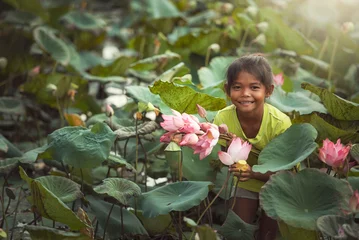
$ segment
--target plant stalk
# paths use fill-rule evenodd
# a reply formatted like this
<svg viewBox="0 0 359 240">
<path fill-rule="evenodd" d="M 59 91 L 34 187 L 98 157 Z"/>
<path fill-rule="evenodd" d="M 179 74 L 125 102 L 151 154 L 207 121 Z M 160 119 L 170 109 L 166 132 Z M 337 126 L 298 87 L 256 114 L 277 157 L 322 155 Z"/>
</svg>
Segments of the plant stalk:
<svg viewBox="0 0 359 240">
<path fill-rule="evenodd" d="M 113 203 L 107 217 L 105 227 L 104 226 L 103 240 L 105 240 L 106 232 L 110 216 L 115 204 Z"/>
</svg>

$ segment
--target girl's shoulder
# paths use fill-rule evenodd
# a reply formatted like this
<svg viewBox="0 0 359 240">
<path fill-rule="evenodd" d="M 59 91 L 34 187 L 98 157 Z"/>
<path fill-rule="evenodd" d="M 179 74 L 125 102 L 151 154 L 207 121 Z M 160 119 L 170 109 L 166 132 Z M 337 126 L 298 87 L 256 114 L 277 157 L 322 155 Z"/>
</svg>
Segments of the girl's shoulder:
<svg viewBox="0 0 359 240">
<path fill-rule="evenodd" d="M 270 118 L 271 118 L 275 121 L 280 121 L 278 122 L 286 121 L 284 122 L 290 121 L 290 118 L 284 113 L 277 108 L 270 104 L 266 103 L 265 104 L 268 110 L 268 114 Z"/>
</svg>

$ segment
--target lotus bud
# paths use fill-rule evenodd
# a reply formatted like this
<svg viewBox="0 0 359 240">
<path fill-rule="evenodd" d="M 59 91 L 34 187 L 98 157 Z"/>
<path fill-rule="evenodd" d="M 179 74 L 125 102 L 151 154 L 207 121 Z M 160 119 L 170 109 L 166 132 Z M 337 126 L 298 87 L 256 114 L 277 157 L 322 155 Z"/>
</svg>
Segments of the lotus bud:
<svg viewBox="0 0 359 240">
<path fill-rule="evenodd" d="M 254 6 L 249 6 L 249 8 L 248 6 L 246 10 L 245 10 L 248 14 L 250 16 L 253 18 L 257 16 L 258 12 L 258 8 Z"/>
<path fill-rule="evenodd" d="M 346 22 L 342 24 L 341 29 L 344 34 L 346 34 L 352 32 L 354 29 L 354 24 L 351 22 Z"/>
<path fill-rule="evenodd" d="M 218 126 L 220 134 L 224 134 L 228 133 L 228 128 L 226 124 L 221 124 Z"/>
<path fill-rule="evenodd" d="M 359 194 L 358 190 L 355 190 L 355 191 L 349 200 L 349 207 L 352 212 L 356 212 L 359 211 Z"/>
<path fill-rule="evenodd" d="M 7 65 L 8 62 L 6 58 L 2 57 L 0 59 L 0 69 L 5 69 Z"/>
<path fill-rule="evenodd" d="M 55 94 L 57 90 L 57 86 L 53 84 L 51 84 L 51 83 L 46 86 L 46 91 L 51 92 L 49 93 Z"/>
<path fill-rule="evenodd" d="M 250 166 L 246 163 L 248 162 L 244 160 L 239 160 L 236 164 L 236 168 L 240 170 L 241 171 L 246 171 L 250 168 L 247 166 Z"/>
<path fill-rule="evenodd" d="M 110 118 L 114 115 L 114 111 L 112 107 L 108 104 L 106 106 L 106 116 Z"/>
<path fill-rule="evenodd" d="M 269 26 L 268 22 L 261 22 L 256 25 L 256 26 L 258 30 L 262 33 L 264 33 L 268 30 Z"/>
<path fill-rule="evenodd" d="M 67 93 L 71 100 L 72 101 L 74 102 L 75 100 L 75 96 L 77 92 L 76 90 L 72 89 L 68 90 L 68 93 Z"/>
<path fill-rule="evenodd" d="M 234 7 L 232 3 L 230 3 L 226 2 L 228 3 L 223 3 L 221 7 L 221 12 L 225 14 L 231 13 L 233 11 Z"/>
<path fill-rule="evenodd" d="M 156 115 L 155 111 L 148 111 L 150 112 L 146 112 L 145 117 L 153 121 L 155 121 L 157 115 Z"/>
<path fill-rule="evenodd" d="M 216 43 L 212 44 L 209 46 L 210 50 L 214 52 L 214 53 L 218 53 L 220 50 L 220 45 Z"/>
<path fill-rule="evenodd" d="M 198 104 L 196 104 L 198 113 L 202 118 L 206 118 L 207 114 L 206 110 Z"/>
<path fill-rule="evenodd" d="M 262 33 L 258 35 L 254 40 L 254 42 L 262 46 L 264 46 L 266 43 L 266 36 Z"/>
<path fill-rule="evenodd" d="M 42 67 L 39 66 L 38 66 L 34 67 L 34 68 L 30 70 L 29 75 L 32 77 L 38 75 L 40 72 L 40 68 Z"/>
<path fill-rule="evenodd" d="M 144 117 L 143 116 L 141 112 L 135 112 L 133 116 L 134 118 L 135 119 L 140 120 Z"/>
</svg>

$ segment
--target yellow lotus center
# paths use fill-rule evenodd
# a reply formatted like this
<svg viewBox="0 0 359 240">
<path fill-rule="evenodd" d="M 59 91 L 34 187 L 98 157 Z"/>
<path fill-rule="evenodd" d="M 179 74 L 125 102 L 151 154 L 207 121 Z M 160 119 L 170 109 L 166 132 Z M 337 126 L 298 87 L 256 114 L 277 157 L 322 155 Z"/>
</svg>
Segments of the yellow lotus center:
<svg viewBox="0 0 359 240">
<path fill-rule="evenodd" d="M 239 160 L 236 164 L 236 168 L 242 171 L 246 171 L 248 170 L 248 166 L 247 161 L 243 160 Z"/>
</svg>

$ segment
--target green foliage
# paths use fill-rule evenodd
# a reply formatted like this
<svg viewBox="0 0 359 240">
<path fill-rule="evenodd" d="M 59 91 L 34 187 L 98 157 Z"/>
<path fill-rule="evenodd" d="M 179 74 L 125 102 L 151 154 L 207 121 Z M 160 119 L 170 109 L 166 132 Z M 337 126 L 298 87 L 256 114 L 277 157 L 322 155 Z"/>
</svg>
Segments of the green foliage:
<svg viewBox="0 0 359 240">
<path fill-rule="evenodd" d="M 315 140 L 317 136 L 317 132 L 313 126 L 305 123 L 306 124 L 297 124 L 293 125 L 266 145 L 259 155 L 258 160 L 258 165 L 253 166 L 253 172 L 259 172 L 263 174 L 269 171 L 274 172 L 291 169 L 299 163 L 308 157 L 317 147 Z"/>
<path fill-rule="evenodd" d="M 171 183 L 167 185 L 157 188 L 149 192 L 142 194 L 139 199 L 139 205 L 143 212 L 143 216 L 151 218 L 159 215 L 166 214 L 172 211 L 184 211 L 189 209 L 195 206 L 199 205 L 202 200 L 207 197 L 209 191 L 212 187 L 212 182 L 188 181 L 183 182 L 179 182 Z"/>
<path fill-rule="evenodd" d="M 260 194 L 260 201 L 261 205 L 268 216 L 276 220 L 280 220 L 291 227 L 300 228 L 312 231 L 316 229 L 316 221 L 320 216 L 339 213 L 341 210 L 349 208 L 346 203 L 351 195 L 351 191 L 347 182 L 334 178 L 316 169 L 305 169 L 297 173 L 281 172 L 273 175 L 269 181 L 262 187 Z"/>
<path fill-rule="evenodd" d="M 92 168 L 99 165 L 108 158 L 112 144 L 116 137 L 115 133 L 104 123 L 96 123 L 90 130 L 82 127 L 65 127 L 57 130 L 48 136 L 48 146 L 44 154 L 50 154 L 53 159 L 77 168 Z"/>
<path fill-rule="evenodd" d="M 69 12 L 62 17 L 61 19 L 65 21 L 68 25 L 73 25 L 77 28 L 83 30 L 95 30 L 103 28 L 106 24 L 106 22 L 102 19 L 94 15 L 87 12 L 81 11 L 71 11 L 73 12 Z"/>
<path fill-rule="evenodd" d="M 254 238 L 254 233 L 257 229 L 258 228 L 254 225 L 248 224 L 243 221 L 238 215 L 231 210 L 230 210 L 224 223 L 218 230 L 219 233 L 229 240 L 241 239 L 246 240 L 253 240 Z"/>
<path fill-rule="evenodd" d="M 133 182 L 126 179 L 112 178 L 108 178 L 104 179 L 102 184 L 97 186 L 94 188 L 95 192 L 96 192 L 100 194 L 106 194 L 114 198 L 124 205 L 129 205 L 128 202 L 131 197 L 136 197 L 140 195 L 141 194 L 141 190 L 139 186 Z"/>
<path fill-rule="evenodd" d="M 59 230 L 52 228 L 41 226 L 26 225 L 25 230 L 29 232 L 32 240 L 45 240 L 49 239 L 56 240 L 87 240 L 90 238 L 80 233 L 66 232 L 68 231 Z"/>
<path fill-rule="evenodd" d="M 161 81 L 156 81 L 152 87 L 150 87 L 150 91 L 155 94 L 159 94 L 163 102 L 165 103 L 171 108 L 180 112 L 181 113 L 185 112 L 189 114 L 197 113 L 197 109 L 196 104 L 199 104 L 207 110 L 212 111 L 216 111 L 221 109 L 225 107 L 226 103 L 224 99 L 217 98 L 210 96 L 206 94 L 200 93 L 186 86 L 176 86 L 175 84 Z"/>
<path fill-rule="evenodd" d="M 12 114 L 17 115 L 24 115 L 25 113 L 25 107 L 22 101 L 18 99 L 10 97 L 1 97 L 0 100 L 0 113 Z"/>
</svg>

